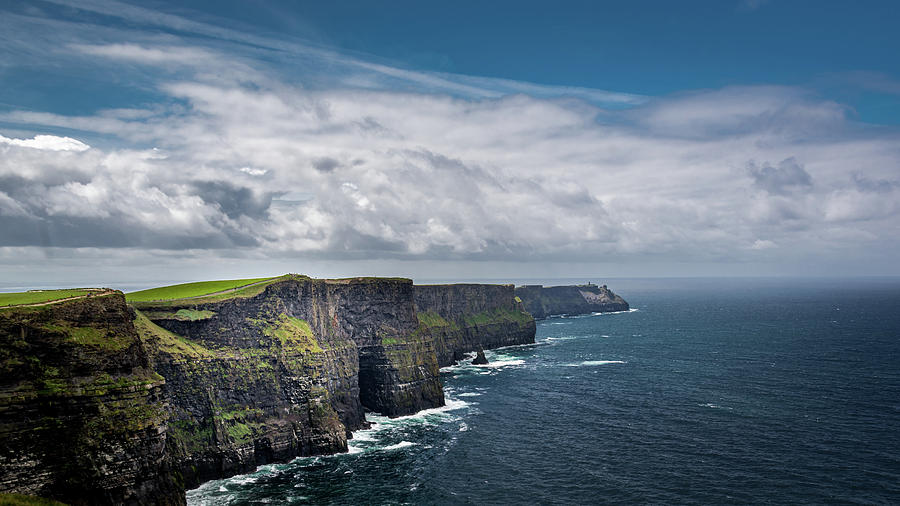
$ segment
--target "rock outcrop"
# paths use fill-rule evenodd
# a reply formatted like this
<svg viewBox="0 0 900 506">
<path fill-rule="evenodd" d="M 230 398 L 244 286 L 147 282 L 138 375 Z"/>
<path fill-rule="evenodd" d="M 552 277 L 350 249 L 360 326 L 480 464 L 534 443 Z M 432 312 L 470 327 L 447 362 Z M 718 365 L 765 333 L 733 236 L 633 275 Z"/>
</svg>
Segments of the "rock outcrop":
<svg viewBox="0 0 900 506">
<path fill-rule="evenodd" d="M 159 504 L 184 504 L 183 486 L 171 470 L 166 452 L 167 415 L 169 407 L 164 390 L 164 378 L 151 369 L 149 359 L 132 323 L 133 316 L 119 292 L 40 306 L 0 309 L 0 492 L 14 492 L 61 499 L 71 504 L 128 504 L 152 502 Z"/>
<path fill-rule="evenodd" d="M 419 321 L 431 330 L 438 362 L 441 367 L 457 362 L 463 354 L 481 349 L 491 349 L 505 346 L 534 343 L 536 328 L 534 320 L 516 299 L 513 285 L 467 284 L 452 284 L 448 285 L 415 285 L 415 301 Z"/>
<path fill-rule="evenodd" d="M 250 471 L 260 464 L 288 461 L 296 456 L 345 452 L 351 431 L 367 426 L 365 409 L 396 417 L 445 404 L 438 368 L 471 351 L 534 341 L 535 322 L 515 299 L 512 285 L 447 285 L 415 287 L 409 279 L 362 278 L 324 280 L 288 275 L 204 296 L 127 304 L 119 291 L 37 306 L 17 306 L 0 310 L 0 491 L 44 496 L 78 504 L 184 504 L 184 490 L 202 482 Z"/>
<path fill-rule="evenodd" d="M 288 460 L 299 455 L 327 454 L 346 451 L 349 432 L 365 426 L 364 407 L 393 417 L 443 405 L 444 399 L 430 334 L 417 323 L 410 280 L 367 278 L 340 280 L 316 280 L 301 276 L 285 276 L 245 293 L 219 300 L 214 297 L 137 304 L 143 337 L 152 350 L 153 365 L 165 377 L 172 408 L 170 448 L 189 487 L 207 480 L 245 472 L 265 463 Z"/>
<path fill-rule="evenodd" d="M 540 285 L 526 285 L 515 288 L 515 295 L 522 303 L 525 309 L 536 319 L 546 318 L 555 315 L 566 315 L 587 314 L 595 312 L 604 312 L 627 311 L 630 307 L 625 300 L 608 289 L 606 285 L 599 286 L 589 283 L 584 285 L 577 285 L 544 287 Z"/>
</svg>

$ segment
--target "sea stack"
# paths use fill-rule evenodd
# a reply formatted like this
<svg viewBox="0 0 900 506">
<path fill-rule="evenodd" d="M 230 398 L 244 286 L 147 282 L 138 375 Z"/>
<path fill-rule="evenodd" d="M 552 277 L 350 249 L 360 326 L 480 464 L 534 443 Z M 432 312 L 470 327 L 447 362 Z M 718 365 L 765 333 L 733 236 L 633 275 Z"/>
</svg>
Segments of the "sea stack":
<svg viewBox="0 0 900 506">
<path fill-rule="evenodd" d="M 473 358 L 472 364 L 475 365 L 485 365 L 489 363 L 485 356 L 483 349 L 479 348 L 476 356 L 474 360 Z"/>
</svg>

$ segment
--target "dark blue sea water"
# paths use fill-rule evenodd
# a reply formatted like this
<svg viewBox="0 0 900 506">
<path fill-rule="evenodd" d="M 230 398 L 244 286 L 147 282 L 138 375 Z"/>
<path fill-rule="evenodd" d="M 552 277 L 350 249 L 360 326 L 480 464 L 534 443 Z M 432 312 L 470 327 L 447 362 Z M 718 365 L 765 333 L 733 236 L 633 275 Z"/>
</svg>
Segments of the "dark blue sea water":
<svg viewBox="0 0 900 506">
<path fill-rule="evenodd" d="M 654 503 L 658 504 L 811 503 L 900 504 L 900 280 L 610 280 L 610 287 L 625 297 L 637 311 L 541 321 L 538 325 L 537 344 L 488 352 L 490 367 L 464 365 L 443 370 L 448 407 L 398 419 L 371 416 L 375 427 L 357 433 L 348 455 L 297 459 L 289 464 L 262 466 L 256 473 L 208 483 L 188 493 L 189 504 L 517 504 Z"/>
</svg>

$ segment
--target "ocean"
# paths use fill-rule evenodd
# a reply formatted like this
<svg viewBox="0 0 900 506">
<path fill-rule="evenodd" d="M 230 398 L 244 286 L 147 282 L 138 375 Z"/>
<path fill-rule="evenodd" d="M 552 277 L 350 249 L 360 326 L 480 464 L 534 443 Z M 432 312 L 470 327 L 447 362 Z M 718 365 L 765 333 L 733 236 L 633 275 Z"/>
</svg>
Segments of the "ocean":
<svg viewBox="0 0 900 506">
<path fill-rule="evenodd" d="M 393 420 L 370 413 L 373 428 L 356 432 L 348 454 L 297 459 L 289 463 L 262 466 L 254 473 L 206 483 L 187 494 L 189 505 L 250 504 L 589 504 L 620 503 L 697 504 L 900 504 L 900 279 L 811 280 L 807 279 L 623 279 L 603 281 L 632 304 L 631 312 L 539 320 L 535 344 L 488 351 L 489 366 L 460 365 L 442 370 L 448 406 Z"/>
</svg>

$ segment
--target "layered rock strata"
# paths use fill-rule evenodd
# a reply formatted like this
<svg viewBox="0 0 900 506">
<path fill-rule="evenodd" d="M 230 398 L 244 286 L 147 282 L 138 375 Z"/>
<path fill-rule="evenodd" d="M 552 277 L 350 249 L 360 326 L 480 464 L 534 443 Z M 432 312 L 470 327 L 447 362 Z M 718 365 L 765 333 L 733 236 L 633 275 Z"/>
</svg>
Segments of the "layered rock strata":
<svg viewBox="0 0 900 506">
<path fill-rule="evenodd" d="M 516 299 L 513 285 L 461 284 L 415 286 L 415 302 L 419 321 L 430 329 L 438 362 L 442 366 L 449 365 L 460 359 L 464 353 L 507 346 L 534 343 L 536 329 L 534 320 Z"/>
<path fill-rule="evenodd" d="M 397 417 L 444 404 L 438 368 L 466 352 L 534 341 L 535 323 L 516 300 L 511 285 L 450 285 L 414 287 L 408 279 L 360 278 L 327 281 L 288 275 L 201 297 L 127 304 L 121 292 L 105 291 L 68 301 L 0 309 L 0 491 L 51 497 L 74 504 L 184 504 L 184 490 L 207 480 L 247 472 L 264 463 L 289 461 L 295 456 L 346 452 L 349 432 L 366 426 L 366 409 Z"/>
<path fill-rule="evenodd" d="M 577 285 L 545 287 L 541 285 L 528 285 L 517 287 L 515 293 L 527 311 L 536 319 L 546 318 L 555 315 L 566 315 L 587 314 L 595 312 L 606 312 L 625 311 L 629 310 L 629 305 L 625 300 L 608 289 L 606 285 L 599 286 L 591 283 L 583 285 Z"/>
<path fill-rule="evenodd" d="M 120 292 L 45 305 L 0 309 L 0 491 L 58 498 L 72 504 L 131 504 L 151 502 L 158 504 L 184 504 L 183 486 L 173 473 L 166 452 L 167 417 L 170 406 L 165 395 L 164 378 L 151 369 L 148 356 L 132 323 L 132 316 Z"/>
<path fill-rule="evenodd" d="M 267 462 L 284 461 L 299 455 L 325 454 L 346 451 L 348 433 L 365 425 L 364 407 L 393 417 L 443 405 L 444 399 L 430 334 L 417 321 L 412 300 L 412 284 L 410 280 L 363 278 L 343 280 L 316 280 L 301 276 L 287 276 L 239 295 L 220 300 L 213 297 L 138 304 L 141 333 L 148 344 L 156 370 L 166 378 L 166 389 L 172 404 L 170 452 L 179 463 L 187 487 L 211 479 L 247 471 Z"/>
</svg>

